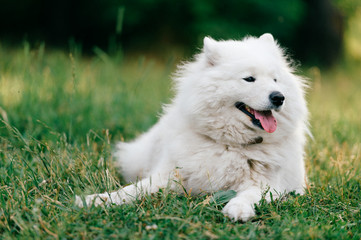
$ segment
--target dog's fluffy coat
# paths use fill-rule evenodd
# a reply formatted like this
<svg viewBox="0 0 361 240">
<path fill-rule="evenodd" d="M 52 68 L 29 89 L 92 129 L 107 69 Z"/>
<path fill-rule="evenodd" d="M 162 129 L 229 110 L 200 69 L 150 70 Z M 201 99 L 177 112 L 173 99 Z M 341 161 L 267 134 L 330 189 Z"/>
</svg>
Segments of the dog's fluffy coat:
<svg viewBox="0 0 361 240">
<path fill-rule="evenodd" d="M 85 197 L 86 204 L 124 204 L 144 194 L 149 194 L 167 186 L 176 191 L 181 192 L 180 183 L 191 193 L 210 192 L 221 190 L 234 190 L 238 194 L 224 207 L 223 212 L 232 219 L 246 221 L 255 214 L 254 206 L 261 198 L 263 191 L 268 188 L 274 198 L 285 192 L 295 191 L 302 194 L 305 186 L 305 174 L 303 157 L 305 140 L 307 131 L 307 110 L 304 94 L 305 83 L 303 79 L 295 75 L 283 51 L 270 34 L 265 34 L 258 38 L 248 37 L 240 41 L 217 41 L 205 37 L 203 51 L 195 57 L 194 61 L 185 64 L 180 67 L 175 77 L 176 95 L 171 104 L 165 107 L 163 115 L 157 124 L 134 141 L 129 143 L 118 143 L 115 156 L 124 178 L 134 183 L 113 193 L 94 194 Z M 238 102 L 249 112 L 264 118 L 255 122 L 237 106 Z M 269 95 L 275 92 L 284 97 L 275 103 Z M 76 203 L 82 207 L 83 201 L 77 196 Z M 271 124 L 271 130 L 266 124 Z"/>
</svg>

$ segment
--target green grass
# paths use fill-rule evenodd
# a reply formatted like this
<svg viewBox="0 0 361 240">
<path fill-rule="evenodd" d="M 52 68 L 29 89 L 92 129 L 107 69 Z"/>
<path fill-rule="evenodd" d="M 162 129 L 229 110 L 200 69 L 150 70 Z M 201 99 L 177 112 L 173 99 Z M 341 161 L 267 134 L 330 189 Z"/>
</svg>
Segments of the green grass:
<svg viewBox="0 0 361 240">
<path fill-rule="evenodd" d="M 232 222 L 220 212 L 228 195 L 213 202 L 211 195 L 193 196 L 180 196 L 166 189 L 131 204 L 109 208 L 88 208 L 80 209 L 72 204 L 76 194 L 110 191 L 125 183 L 116 171 L 112 162 L 112 144 L 122 139 L 130 140 L 154 124 L 161 110 L 161 103 L 167 103 L 172 95 L 170 76 L 178 60 L 158 61 L 142 57 L 128 58 L 119 53 L 110 57 L 99 49 L 95 49 L 96 57 L 83 57 L 75 51 L 71 55 L 63 51 L 47 51 L 43 45 L 33 49 L 26 43 L 22 49 L 9 50 L 0 44 L 0 239 L 54 238 L 61 239 L 125 238 L 138 239 L 188 239 L 263 239 L 361 239 L 361 121 L 360 108 L 361 98 L 360 69 L 350 64 L 342 65 L 325 73 L 316 68 L 305 69 L 304 73 L 312 79 L 311 88 L 308 95 L 314 139 L 308 142 L 306 162 L 310 185 L 305 196 L 290 195 L 285 201 L 261 202 L 257 209 L 257 216 L 251 221 L 243 224 Z"/>
</svg>

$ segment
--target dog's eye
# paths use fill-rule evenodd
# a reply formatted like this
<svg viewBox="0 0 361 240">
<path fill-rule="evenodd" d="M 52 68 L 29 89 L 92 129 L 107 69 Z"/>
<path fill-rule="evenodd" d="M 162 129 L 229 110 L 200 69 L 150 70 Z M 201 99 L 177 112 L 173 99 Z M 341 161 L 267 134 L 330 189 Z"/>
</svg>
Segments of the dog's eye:
<svg viewBox="0 0 361 240">
<path fill-rule="evenodd" d="M 251 76 L 243 78 L 243 80 L 244 80 L 248 82 L 254 82 L 256 79 L 254 77 Z"/>
<path fill-rule="evenodd" d="M 275 77 L 274 82 L 277 82 L 277 79 Z"/>
</svg>

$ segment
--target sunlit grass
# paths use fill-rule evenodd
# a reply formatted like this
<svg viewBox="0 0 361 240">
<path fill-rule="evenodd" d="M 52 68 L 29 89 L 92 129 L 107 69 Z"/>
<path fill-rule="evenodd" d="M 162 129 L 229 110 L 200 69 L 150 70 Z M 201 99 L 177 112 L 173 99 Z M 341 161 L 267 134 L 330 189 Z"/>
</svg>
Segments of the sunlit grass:
<svg viewBox="0 0 361 240">
<path fill-rule="evenodd" d="M 0 46 L 0 237 L 5 238 L 126 238 L 164 238 L 171 239 L 182 238 L 205 239 L 271 238 L 302 239 L 350 238 L 359 239 L 361 235 L 361 122 L 360 107 L 361 99 L 360 68 L 353 64 L 343 64 L 327 71 L 321 71 L 317 68 L 303 69 L 303 73 L 310 78 L 310 89 L 308 95 L 313 137 L 307 145 L 306 166 L 309 179 L 309 184 L 306 196 L 290 196 L 286 201 L 275 201 L 269 204 L 261 202 L 254 220 L 244 224 L 231 222 L 220 212 L 223 202 L 211 201 L 210 195 L 200 196 L 180 196 L 165 189 L 158 193 L 140 200 L 133 204 L 108 208 L 79 209 L 73 205 L 74 194 L 114 190 L 124 183 L 112 163 L 112 143 L 123 139 L 131 140 L 156 122 L 163 103 L 169 103 L 172 94 L 170 76 L 178 60 L 161 61 L 144 57 L 128 57 L 118 53 L 111 56 L 96 48 L 94 57 L 85 57 L 76 52 L 47 51 L 45 45 L 32 48 L 26 43 L 22 49 L 9 50 Z"/>
<path fill-rule="evenodd" d="M 121 56 L 115 57 L 110 57 L 100 50 L 96 51 L 99 56 L 92 58 L 81 58 L 65 52 L 53 52 L 44 56 L 44 50 L 38 49 L 30 50 L 26 44 L 23 51 L 7 52 L 4 48 L 0 49 L 1 88 L 0 93 L 1 106 L 8 114 L 17 112 L 10 121 L 32 135 L 43 134 L 36 132 L 41 130 L 26 126 L 35 124 L 39 120 L 58 132 L 65 132 L 71 137 L 84 137 L 90 129 L 97 130 L 108 128 L 119 133 L 121 132 L 126 139 L 129 135 L 134 136 L 135 132 L 143 131 L 156 121 L 156 113 L 161 111 L 161 102 L 167 102 L 168 97 L 171 93 L 169 79 L 170 74 L 174 67 L 174 61 L 161 63 L 141 57 L 134 61 L 129 61 Z M 92 121 L 87 121 L 90 116 Z"/>
</svg>

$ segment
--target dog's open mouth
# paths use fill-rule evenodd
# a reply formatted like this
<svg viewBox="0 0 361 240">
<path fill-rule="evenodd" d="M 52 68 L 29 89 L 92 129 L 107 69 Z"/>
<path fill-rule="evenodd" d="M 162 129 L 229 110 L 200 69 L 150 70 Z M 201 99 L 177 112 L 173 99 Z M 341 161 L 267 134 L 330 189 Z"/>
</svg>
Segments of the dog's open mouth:
<svg viewBox="0 0 361 240">
<path fill-rule="evenodd" d="M 236 102 L 235 104 L 236 108 L 240 110 L 248 116 L 249 116 L 253 124 L 266 131 L 269 133 L 273 133 L 276 130 L 277 126 L 277 122 L 273 115 L 271 110 L 262 111 L 258 111 L 252 108 L 241 102 Z"/>
</svg>

